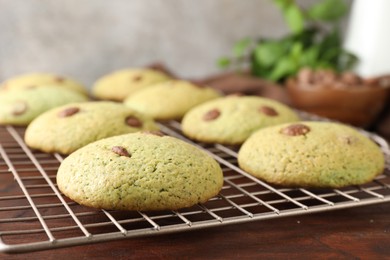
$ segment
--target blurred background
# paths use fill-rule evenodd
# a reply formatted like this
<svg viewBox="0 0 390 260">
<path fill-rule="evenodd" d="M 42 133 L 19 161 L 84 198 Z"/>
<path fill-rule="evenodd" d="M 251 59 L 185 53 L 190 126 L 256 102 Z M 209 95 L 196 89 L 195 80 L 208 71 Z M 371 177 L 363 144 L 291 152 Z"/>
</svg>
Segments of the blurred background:
<svg viewBox="0 0 390 260">
<path fill-rule="evenodd" d="M 89 86 L 99 77 L 106 73 L 125 67 L 143 66 L 158 61 L 162 62 L 180 76 L 187 78 L 200 78 L 219 72 L 216 62 L 218 58 L 230 52 L 234 43 L 244 37 L 256 38 L 260 35 L 266 37 L 280 37 L 288 31 L 280 11 L 271 0 L 247 0 L 243 1 L 229 0 L 196 1 L 180 0 L 85 0 L 81 1 L 75 0 L 60 1 L 44 0 L 15 1 L 0 0 L 0 81 L 20 73 L 46 71 L 70 76 Z M 303 6 L 313 4 L 314 0 L 298 1 Z"/>
<path fill-rule="evenodd" d="M 299 105 L 290 92 L 288 96 L 285 88 L 276 88 L 261 76 L 262 68 L 257 70 L 260 74 L 253 73 L 257 78 L 222 73 L 227 72 L 217 66 L 218 59 L 232 54 L 238 41 L 246 37 L 253 40 L 260 38 L 279 39 L 286 35 L 295 35 L 293 27 L 301 18 L 288 7 L 295 1 L 273 0 L 201 0 L 197 1 L 181 0 L 82 0 L 53 1 L 49 0 L 0 0 L 0 81 L 25 73 L 38 72 L 48 72 L 73 78 L 90 87 L 96 79 L 110 72 L 123 68 L 147 66 L 156 62 L 160 62 L 180 78 L 195 80 L 222 90 L 226 93 L 241 92 L 274 98 L 288 104 L 292 101 L 294 107 L 314 113 L 318 113 L 310 108 L 318 103 L 321 110 L 318 114 L 338 119 L 340 108 L 353 116 L 368 117 L 367 122 L 355 124 L 366 127 L 371 126 L 382 134 L 390 136 L 390 110 L 387 99 L 389 87 L 385 90 L 378 88 L 359 95 L 360 101 L 346 93 L 342 102 L 328 94 L 330 102 L 324 100 L 324 94 L 318 93 L 318 99 L 303 95 L 300 90 L 295 98 L 309 100 L 309 108 Z M 358 74 L 365 77 L 390 75 L 390 52 L 386 51 L 390 43 L 390 36 L 386 33 L 389 21 L 390 1 L 348 0 L 341 1 L 333 0 L 296 0 L 298 8 L 309 8 L 312 15 L 319 18 L 320 23 L 337 21 L 340 26 L 342 41 L 347 40 L 345 46 L 361 59 L 357 67 Z M 293 48 L 288 55 L 282 54 L 277 57 L 273 51 L 277 46 L 273 42 L 270 51 L 264 45 L 265 58 L 273 60 L 273 65 L 282 67 L 284 73 L 270 82 L 280 84 L 290 75 L 294 75 L 299 68 L 285 67 L 294 61 L 295 50 Z M 302 62 L 309 55 L 308 50 L 296 46 Z M 323 113 L 322 100 L 332 110 L 331 114 Z M 346 80 L 353 85 L 358 85 L 347 74 Z M 315 65 L 321 65 L 316 58 L 311 57 L 311 62 Z M 333 51 L 324 44 L 322 51 Z M 354 112 L 350 107 L 355 109 L 357 102 L 361 106 Z M 336 50 L 338 45 L 328 45 Z M 390 86 L 390 80 L 388 76 L 386 85 Z M 308 47 L 319 48 L 318 44 Z M 294 42 L 304 42 L 303 38 Z M 355 92 L 349 88 L 345 92 Z M 340 2 L 345 4 L 342 9 Z M 286 19 L 289 14 L 291 20 Z"/>
</svg>

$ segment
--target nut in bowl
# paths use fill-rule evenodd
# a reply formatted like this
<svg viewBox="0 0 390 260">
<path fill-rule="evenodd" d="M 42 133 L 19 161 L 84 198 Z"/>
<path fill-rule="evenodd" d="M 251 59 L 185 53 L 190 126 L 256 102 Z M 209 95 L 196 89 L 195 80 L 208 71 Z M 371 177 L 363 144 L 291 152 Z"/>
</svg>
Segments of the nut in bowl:
<svg viewBox="0 0 390 260">
<path fill-rule="evenodd" d="M 383 109 L 389 96 L 390 76 L 377 77 L 377 78 L 364 79 L 351 72 L 346 72 L 338 74 L 330 70 L 318 70 L 314 71 L 307 68 L 300 70 L 296 77 L 288 79 L 286 83 L 289 96 L 292 104 L 295 108 L 335 120 L 361 127 L 369 127 L 375 120 Z"/>
</svg>

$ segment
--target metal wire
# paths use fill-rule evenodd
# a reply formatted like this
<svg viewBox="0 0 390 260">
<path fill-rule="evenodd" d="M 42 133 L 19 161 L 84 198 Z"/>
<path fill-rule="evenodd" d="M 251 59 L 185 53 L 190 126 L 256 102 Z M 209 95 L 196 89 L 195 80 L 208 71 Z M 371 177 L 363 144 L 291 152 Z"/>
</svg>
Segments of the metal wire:
<svg viewBox="0 0 390 260">
<path fill-rule="evenodd" d="M 322 190 L 278 188 L 268 184 L 248 174 L 237 166 L 237 148 L 217 144 L 213 145 L 194 142 L 181 134 L 181 125 L 174 120 L 160 125 L 164 133 L 181 139 L 207 151 L 212 157 L 220 163 L 225 175 L 223 188 L 219 195 L 205 203 L 181 210 L 154 212 L 129 212 L 98 210 L 85 207 L 71 201 L 61 194 L 54 181 L 56 172 L 64 157 L 59 154 L 47 154 L 30 150 L 23 141 L 24 128 L 0 127 L 0 252 L 11 253 L 25 252 L 86 244 L 99 241 L 106 241 L 182 231 L 188 231 L 202 228 L 303 214 L 374 204 L 390 201 L 390 153 L 388 143 L 378 136 L 361 130 L 361 132 L 373 140 L 381 147 L 386 159 L 387 170 L 372 182 L 361 186 Z"/>
<path fill-rule="evenodd" d="M 14 139 L 17 142 L 28 157 L 33 163 L 37 169 L 41 174 L 44 178 L 47 183 L 51 188 L 60 200 L 63 205 L 85 235 L 85 236 L 90 237 L 91 235 L 85 228 L 81 223 L 67 204 L 66 204 L 64 199 L 51 180 L 46 173 L 47 172 L 43 169 L 42 164 L 49 162 L 47 161 L 39 162 L 36 157 L 35 157 L 31 151 L 23 141 L 23 140 L 13 127 L 7 126 L 7 129 Z M 50 232 L 46 227 L 45 223 L 41 223 L 45 228 L 46 232 L 50 233 Z M 51 241 L 54 241 L 54 238 L 51 237 Z M 33 204 L 31 206 L 35 207 Z M 25 195 L 28 196 L 28 194 Z M 24 184 L 19 184 L 22 185 Z"/>
</svg>

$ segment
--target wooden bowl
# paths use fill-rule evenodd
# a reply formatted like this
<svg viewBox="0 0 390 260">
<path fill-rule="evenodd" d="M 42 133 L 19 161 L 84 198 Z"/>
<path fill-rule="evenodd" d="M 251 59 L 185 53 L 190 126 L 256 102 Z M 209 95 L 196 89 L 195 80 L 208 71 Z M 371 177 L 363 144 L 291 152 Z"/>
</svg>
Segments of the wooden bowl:
<svg viewBox="0 0 390 260">
<path fill-rule="evenodd" d="M 373 123 L 385 106 L 389 95 L 389 87 L 371 86 L 362 85 L 344 88 L 339 88 L 331 86 L 310 86 L 298 84 L 296 80 L 291 78 L 287 82 L 287 91 L 291 100 L 292 105 L 296 108 L 305 111 L 318 115 L 360 127 L 368 127 Z"/>
</svg>

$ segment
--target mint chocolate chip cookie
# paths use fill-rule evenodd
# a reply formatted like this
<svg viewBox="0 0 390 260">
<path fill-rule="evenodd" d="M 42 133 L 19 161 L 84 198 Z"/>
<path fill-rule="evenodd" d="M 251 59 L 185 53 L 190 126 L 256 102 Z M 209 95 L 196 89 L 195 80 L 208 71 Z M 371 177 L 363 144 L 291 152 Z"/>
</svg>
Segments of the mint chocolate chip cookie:
<svg viewBox="0 0 390 260">
<path fill-rule="evenodd" d="M 260 130 L 251 136 L 242 146 L 238 155 L 239 166 L 249 173 L 270 183 L 286 186 L 301 187 L 336 188 L 352 185 L 365 184 L 384 171 L 384 157 L 378 145 L 351 127 L 341 124 L 325 122 L 301 122 L 290 124 L 284 124 Z"/>
<path fill-rule="evenodd" d="M 187 111 L 195 106 L 205 102 L 206 101 L 217 98 L 221 96 L 217 91 L 211 88 L 199 86 L 186 81 L 177 80 L 173 80 L 157 84 L 140 91 L 128 97 L 124 102 L 124 104 L 158 120 L 181 119 Z"/>
<path fill-rule="evenodd" d="M 284 123 L 298 121 L 299 119 L 296 113 L 286 106 L 274 100 L 253 96 L 229 96 L 212 100 L 197 106 L 190 110 L 184 117 L 182 123 L 182 129 L 185 135 L 197 141 L 212 143 L 219 143 L 235 145 L 243 143 L 252 133 L 261 128 Z"/>
<path fill-rule="evenodd" d="M 87 97 L 77 92 L 64 88 L 48 86 L 42 86 L 42 87 L 23 89 L 12 89 L 4 91 L 0 91 L 0 124 L 5 125 L 9 124 L 14 125 L 26 126 L 35 118 L 44 112 L 58 106 L 70 103 L 87 101 Z"/>
<path fill-rule="evenodd" d="M 155 70 L 149 69 L 125 69 L 110 73 L 97 80 L 92 89 L 93 96 L 99 99 L 106 100 L 123 101 L 127 97 L 133 94 L 137 91 L 145 88 L 154 84 L 170 80 L 169 76 L 161 72 Z"/>
<path fill-rule="evenodd" d="M 87 91 L 84 86 L 83 86 L 78 82 L 70 78 L 48 73 L 33 73 L 27 74 L 17 76 L 9 79 L 4 82 L 0 85 L 0 90 L 22 89 L 26 89 L 44 86 L 53 86 L 66 88 L 66 89 L 75 91 L 86 96 L 87 95 Z"/>
<path fill-rule="evenodd" d="M 78 149 L 94 141 L 108 137 L 145 130 L 158 130 L 157 126 L 151 118 L 140 113 L 119 103 L 107 102 L 88 102 L 76 104 L 70 104 L 50 110 L 35 119 L 28 127 L 25 134 L 25 143 L 32 148 L 48 152 L 56 152 L 64 154 L 69 154 Z"/>
<path fill-rule="evenodd" d="M 218 163 L 206 153 L 194 146 L 173 137 L 156 135 L 149 133 L 138 132 L 104 139 L 90 144 L 78 150 L 66 158 L 59 168 L 57 175 L 57 183 L 59 188 L 66 196 L 80 204 L 91 207 L 112 210 L 173 210 L 192 206 L 198 203 L 202 203 L 217 195 L 223 186 L 223 176 L 222 171 Z"/>
</svg>

